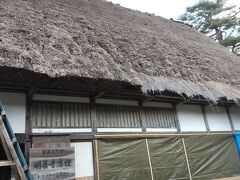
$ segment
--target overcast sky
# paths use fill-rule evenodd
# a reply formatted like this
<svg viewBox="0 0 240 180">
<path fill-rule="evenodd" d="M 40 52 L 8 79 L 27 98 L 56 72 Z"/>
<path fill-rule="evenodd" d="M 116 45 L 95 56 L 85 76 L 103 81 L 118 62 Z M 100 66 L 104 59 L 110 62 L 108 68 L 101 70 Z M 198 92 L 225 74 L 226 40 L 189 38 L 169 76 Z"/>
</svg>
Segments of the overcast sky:
<svg viewBox="0 0 240 180">
<path fill-rule="evenodd" d="M 200 0 L 107 0 L 116 4 L 120 4 L 122 6 L 137 10 L 144 12 L 155 13 L 153 14 L 158 15 L 164 17 L 168 19 L 173 18 L 173 19 L 177 19 L 177 17 L 184 13 L 186 9 L 186 7 L 193 5 L 199 1 Z M 229 2 L 229 4 L 240 5 L 240 0 L 228 0 Z"/>
</svg>

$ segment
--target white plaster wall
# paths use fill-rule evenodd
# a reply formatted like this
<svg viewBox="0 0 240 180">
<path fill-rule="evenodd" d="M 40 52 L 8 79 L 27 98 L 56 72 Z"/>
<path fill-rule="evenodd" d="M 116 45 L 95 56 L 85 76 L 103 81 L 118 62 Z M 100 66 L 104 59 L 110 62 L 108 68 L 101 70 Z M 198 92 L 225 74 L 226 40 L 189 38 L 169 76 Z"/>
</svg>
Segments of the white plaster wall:
<svg viewBox="0 0 240 180">
<path fill-rule="evenodd" d="M 201 106 L 195 105 L 178 105 L 177 107 L 177 111 L 180 125 L 181 129 L 181 131 L 185 132 L 188 131 L 206 131 L 206 128 L 203 116 L 201 109 Z"/>
<path fill-rule="evenodd" d="M 94 175 L 93 161 L 93 157 L 92 142 L 80 142 L 76 143 L 71 143 L 71 146 L 74 147 L 75 147 L 75 169 L 76 177 L 93 177 Z"/>
<path fill-rule="evenodd" d="M 206 109 L 206 114 L 210 130 L 211 131 L 231 131 L 231 128 L 229 120 L 225 107 L 215 107 L 207 106 Z"/>
<path fill-rule="evenodd" d="M 32 131 L 32 133 L 84 133 L 82 132 L 88 133 L 92 132 L 92 129 L 90 128 L 33 128 Z"/>
<path fill-rule="evenodd" d="M 8 118 L 13 129 L 14 133 L 25 133 L 25 128 L 26 110 L 26 95 L 22 93 L 12 93 L 0 92 L 0 100 L 2 103 L 6 112 Z"/>
<path fill-rule="evenodd" d="M 233 107 L 229 109 L 232 120 L 233 121 L 234 129 L 239 131 L 240 129 L 240 107 Z"/>
<path fill-rule="evenodd" d="M 175 128 L 146 128 L 146 132 L 153 132 L 168 133 L 172 133 L 177 132 L 177 129 Z"/>
</svg>

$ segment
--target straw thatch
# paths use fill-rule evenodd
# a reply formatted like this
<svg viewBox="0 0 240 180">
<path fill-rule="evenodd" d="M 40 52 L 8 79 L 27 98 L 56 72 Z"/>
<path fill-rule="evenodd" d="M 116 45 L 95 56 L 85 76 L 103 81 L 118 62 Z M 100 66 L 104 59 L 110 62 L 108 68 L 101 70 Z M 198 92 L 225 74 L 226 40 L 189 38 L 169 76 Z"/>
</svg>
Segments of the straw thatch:
<svg viewBox="0 0 240 180">
<path fill-rule="evenodd" d="M 236 56 L 204 35 L 197 32 L 189 26 L 149 14 L 127 9 L 102 0 L 0 0 L 0 66 L 5 66 L 26 69 L 38 73 L 46 74 L 51 77 L 71 76 L 113 80 L 130 82 L 134 85 L 142 85 L 143 92 L 158 92 L 166 90 L 189 96 L 200 95 L 214 101 L 221 97 L 225 97 L 236 101 L 240 96 L 240 58 Z"/>
</svg>

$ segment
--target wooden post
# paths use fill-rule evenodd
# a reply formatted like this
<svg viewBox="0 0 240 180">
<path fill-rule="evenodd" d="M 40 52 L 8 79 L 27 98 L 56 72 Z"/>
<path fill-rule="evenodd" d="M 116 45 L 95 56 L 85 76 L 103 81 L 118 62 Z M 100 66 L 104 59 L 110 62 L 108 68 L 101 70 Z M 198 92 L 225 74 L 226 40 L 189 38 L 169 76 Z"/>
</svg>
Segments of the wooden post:
<svg viewBox="0 0 240 180">
<path fill-rule="evenodd" d="M 146 119 L 143 107 L 143 102 L 141 100 L 139 101 L 138 102 L 139 115 L 140 125 L 141 127 L 143 132 L 146 132 L 146 127 L 144 123 L 145 119 L 146 121 L 145 117 Z"/>
<path fill-rule="evenodd" d="M 186 149 L 184 138 L 180 138 L 182 139 L 183 148 L 184 148 L 185 157 L 187 165 L 189 176 L 190 180 L 192 180 L 192 177 L 189 163 Z"/>
<path fill-rule="evenodd" d="M 174 116 L 175 123 L 177 130 L 178 133 L 181 133 L 181 129 L 179 119 L 177 112 L 177 108 L 175 102 L 173 105 L 172 103 L 174 115 L 175 117 Z"/>
<path fill-rule="evenodd" d="M 25 151 L 24 152 L 26 161 L 29 162 L 29 153 L 31 146 L 31 138 L 30 136 L 32 131 L 32 127 L 31 112 L 32 101 L 33 95 L 32 96 L 33 92 L 33 91 L 34 90 L 30 89 L 27 94 L 26 97 L 26 116 L 25 133 L 25 149 L 24 147 Z"/>
<path fill-rule="evenodd" d="M 147 138 L 145 139 L 147 151 L 149 163 L 150 170 L 151 176 L 151 180 L 154 180 L 153 172 L 152 167 L 151 158 L 149 150 L 148 142 Z"/>
<path fill-rule="evenodd" d="M 96 98 L 92 97 L 90 99 L 90 115 L 91 123 L 93 134 L 96 134 L 97 132 L 97 126 L 98 126 L 97 122 L 96 109 L 95 99 Z M 94 160 L 94 171 L 96 179 L 96 180 L 100 180 L 99 171 L 98 154 L 98 147 L 97 140 L 93 140 L 93 144 Z"/>
<path fill-rule="evenodd" d="M 96 180 L 100 180 L 99 164 L 98 151 L 98 143 L 97 139 L 95 140 L 94 141 L 94 147 L 95 147 L 94 149 L 95 159 L 94 163 L 95 162 L 94 166 L 95 164 L 95 172 Z"/>
<path fill-rule="evenodd" d="M 229 109 L 229 107 L 226 107 L 226 110 L 230 124 L 232 131 L 233 133 L 235 130 L 233 122 Z"/>
<path fill-rule="evenodd" d="M 90 115 L 92 127 L 93 133 L 96 133 L 97 131 L 97 121 L 96 112 L 96 108 L 95 99 L 91 97 L 90 100 Z"/>
</svg>

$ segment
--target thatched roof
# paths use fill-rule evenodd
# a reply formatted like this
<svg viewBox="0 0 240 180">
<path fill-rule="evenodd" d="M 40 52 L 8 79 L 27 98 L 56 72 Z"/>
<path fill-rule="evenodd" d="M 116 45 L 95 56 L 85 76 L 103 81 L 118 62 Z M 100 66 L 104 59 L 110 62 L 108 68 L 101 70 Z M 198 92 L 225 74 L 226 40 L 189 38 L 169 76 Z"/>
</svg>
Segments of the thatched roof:
<svg viewBox="0 0 240 180">
<path fill-rule="evenodd" d="M 5 66 L 26 69 L 38 73 L 46 74 L 51 77 L 71 76 L 106 79 L 129 82 L 135 85 L 141 85 L 144 92 L 157 92 L 166 90 L 189 96 L 200 95 L 214 101 L 221 97 L 225 97 L 236 101 L 240 96 L 240 59 L 226 49 L 209 38 L 186 25 L 148 14 L 135 11 L 101 0 L 1 0 L 0 7 L 0 67 Z"/>
</svg>

